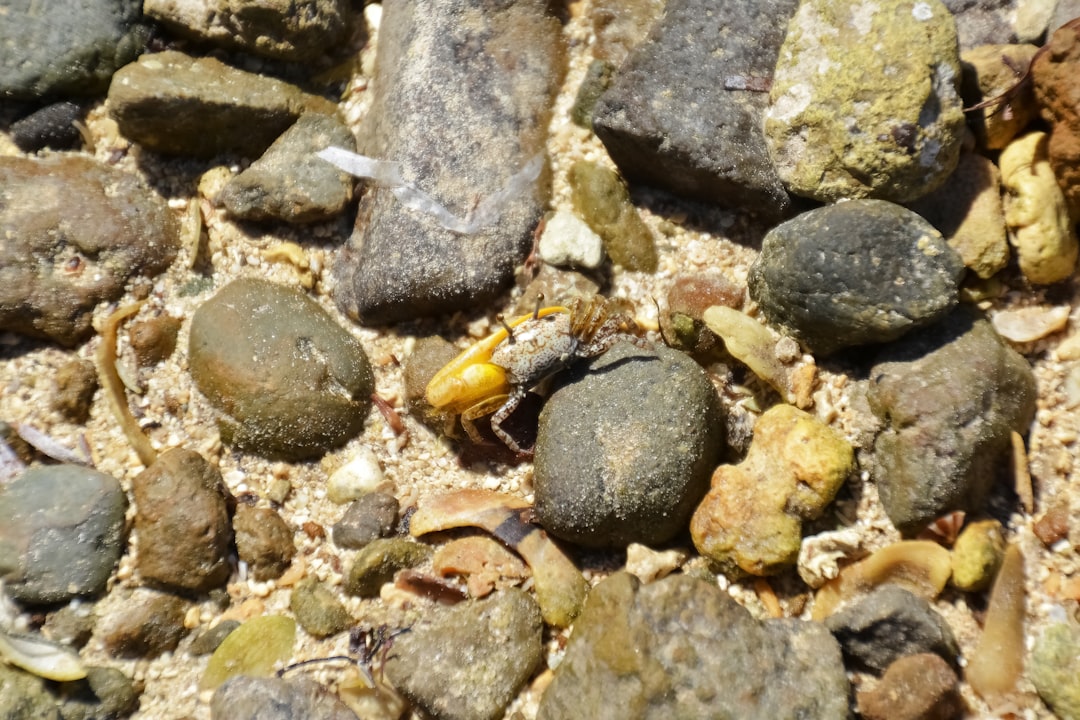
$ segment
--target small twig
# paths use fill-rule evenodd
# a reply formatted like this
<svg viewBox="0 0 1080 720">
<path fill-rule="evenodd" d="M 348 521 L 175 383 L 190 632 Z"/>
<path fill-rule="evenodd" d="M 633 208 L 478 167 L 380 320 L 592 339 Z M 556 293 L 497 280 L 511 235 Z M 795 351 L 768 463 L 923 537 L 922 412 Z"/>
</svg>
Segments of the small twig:
<svg viewBox="0 0 1080 720">
<path fill-rule="evenodd" d="M 150 466 L 157 458 L 157 453 L 133 417 L 127 402 L 124 386 L 116 370 L 117 356 L 116 352 L 117 332 L 120 324 L 127 318 L 137 313 L 146 301 L 140 301 L 120 308 L 107 318 L 101 332 L 101 340 L 95 358 L 100 380 L 113 413 L 144 466 Z"/>
</svg>

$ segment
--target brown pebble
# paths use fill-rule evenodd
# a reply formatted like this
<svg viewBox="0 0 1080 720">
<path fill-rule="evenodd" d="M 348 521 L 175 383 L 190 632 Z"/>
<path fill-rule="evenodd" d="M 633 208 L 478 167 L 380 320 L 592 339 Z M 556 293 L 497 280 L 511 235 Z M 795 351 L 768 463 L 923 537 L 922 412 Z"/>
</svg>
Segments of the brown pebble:
<svg viewBox="0 0 1080 720">
<path fill-rule="evenodd" d="M 296 552 L 292 536 L 292 530 L 276 511 L 266 508 L 255 508 L 241 504 L 237 506 L 233 522 L 238 554 L 241 560 L 248 564 L 256 581 L 264 581 L 280 577 L 291 562 Z"/>
<path fill-rule="evenodd" d="M 321 525 L 312 521 L 307 521 L 302 524 L 302 529 L 307 536 L 311 539 L 322 539 L 326 537 L 326 529 Z"/>
<path fill-rule="evenodd" d="M 1062 498 L 1049 508 L 1042 517 L 1034 523 L 1033 531 L 1042 543 L 1048 547 L 1068 536 L 1069 524 L 1069 505 L 1067 500 Z"/>
<path fill-rule="evenodd" d="M 116 605 L 113 610 L 99 621 L 95 634 L 101 638 L 105 648 L 111 655 L 132 658 L 152 658 L 175 649 L 186 632 L 182 621 L 189 604 L 177 596 L 144 588 L 136 589 L 122 604 Z"/>
<path fill-rule="evenodd" d="M 56 374 L 56 393 L 52 400 L 52 406 L 70 420 L 76 423 L 84 423 L 88 419 L 93 396 L 99 386 L 97 372 L 93 363 L 89 360 L 75 359 L 60 367 Z"/>
<path fill-rule="evenodd" d="M 133 323 L 129 331 L 129 337 L 132 348 L 141 366 L 148 366 L 156 364 L 170 356 L 175 349 L 178 333 L 181 323 L 181 319 L 166 315 L 162 315 Z"/>
<path fill-rule="evenodd" d="M 872 690 L 859 692 L 857 696 L 858 711 L 865 720 L 946 720 L 959 717 L 964 707 L 957 688 L 958 678 L 954 671 L 940 656 L 930 653 L 923 653 L 899 658 L 888 667 L 881 679 Z"/>
</svg>

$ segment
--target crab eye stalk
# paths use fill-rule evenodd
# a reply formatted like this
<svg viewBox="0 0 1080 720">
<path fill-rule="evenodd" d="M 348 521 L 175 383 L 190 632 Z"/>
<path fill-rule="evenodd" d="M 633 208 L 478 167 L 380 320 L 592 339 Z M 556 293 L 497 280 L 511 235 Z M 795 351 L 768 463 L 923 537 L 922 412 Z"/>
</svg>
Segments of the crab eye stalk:
<svg viewBox="0 0 1080 720">
<path fill-rule="evenodd" d="M 513 333 L 513 329 L 509 323 L 506 320 L 504 315 L 500 313 L 496 315 L 496 319 L 507 332 L 507 342 L 512 345 L 515 341 Z"/>
</svg>

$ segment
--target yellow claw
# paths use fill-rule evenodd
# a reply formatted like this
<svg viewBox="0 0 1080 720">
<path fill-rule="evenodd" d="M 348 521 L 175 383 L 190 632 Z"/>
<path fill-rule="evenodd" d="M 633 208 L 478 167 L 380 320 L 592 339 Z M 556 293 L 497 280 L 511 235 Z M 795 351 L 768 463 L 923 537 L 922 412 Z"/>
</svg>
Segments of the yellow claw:
<svg viewBox="0 0 1080 720">
<path fill-rule="evenodd" d="M 489 361 L 496 347 L 508 338 L 508 330 L 504 327 L 465 350 L 437 372 L 427 386 L 425 394 L 427 402 L 436 409 L 455 414 L 461 414 L 493 397 L 508 395 L 510 389 L 505 370 Z M 531 319 L 543 317 L 557 313 L 570 313 L 569 309 L 562 306 L 551 306 L 519 317 L 508 323 L 511 329 Z"/>
</svg>

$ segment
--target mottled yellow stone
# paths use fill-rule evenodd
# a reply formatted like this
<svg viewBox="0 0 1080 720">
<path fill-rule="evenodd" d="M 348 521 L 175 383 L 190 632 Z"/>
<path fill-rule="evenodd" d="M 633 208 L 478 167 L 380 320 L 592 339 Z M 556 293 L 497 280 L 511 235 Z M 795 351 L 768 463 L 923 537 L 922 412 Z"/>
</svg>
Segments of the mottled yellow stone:
<svg viewBox="0 0 1080 720">
<path fill-rule="evenodd" d="M 808 413 L 788 405 L 777 405 L 765 412 L 757 422 L 752 443 L 745 459 L 737 465 L 723 465 L 714 472 L 711 488 L 691 519 L 691 534 L 698 551 L 720 569 L 731 574 L 768 575 L 795 564 L 800 547 L 802 521 L 818 518 L 855 467 L 853 448 L 839 433 Z"/>
<path fill-rule="evenodd" d="M 1008 193 L 1005 199 L 1005 219 L 1010 232 L 1010 240 L 1016 250 L 1021 271 L 1030 282 L 1037 284 L 1050 284 L 1069 278 L 1074 271 L 1078 253 L 1078 243 L 1064 195 L 1058 185 L 1048 160 L 1048 135 L 1043 132 L 1032 132 L 1014 141 L 1002 151 L 999 160 L 1003 185 Z"/>
<path fill-rule="evenodd" d="M 984 590 L 991 584 L 1003 560 L 1006 544 L 1001 525 L 997 520 L 987 520 L 968 524 L 960 534 L 953 548 L 952 561 L 952 585 L 961 591 L 974 592 Z"/>
</svg>

